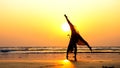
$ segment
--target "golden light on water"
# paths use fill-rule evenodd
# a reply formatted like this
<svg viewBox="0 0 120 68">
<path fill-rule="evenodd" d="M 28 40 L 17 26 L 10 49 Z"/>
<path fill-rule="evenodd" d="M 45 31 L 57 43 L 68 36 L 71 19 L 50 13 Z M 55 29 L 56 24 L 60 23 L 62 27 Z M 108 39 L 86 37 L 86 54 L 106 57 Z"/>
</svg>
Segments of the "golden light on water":
<svg viewBox="0 0 120 68">
<path fill-rule="evenodd" d="M 66 59 L 64 60 L 63 60 L 59 63 L 62 64 L 64 65 L 59 68 L 75 68 L 73 63 L 70 61 Z"/>
<path fill-rule="evenodd" d="M 62 61 L 64 61 L 64 63 L 69 63 L 70 61 L 66 59 Z"/>
</svg>

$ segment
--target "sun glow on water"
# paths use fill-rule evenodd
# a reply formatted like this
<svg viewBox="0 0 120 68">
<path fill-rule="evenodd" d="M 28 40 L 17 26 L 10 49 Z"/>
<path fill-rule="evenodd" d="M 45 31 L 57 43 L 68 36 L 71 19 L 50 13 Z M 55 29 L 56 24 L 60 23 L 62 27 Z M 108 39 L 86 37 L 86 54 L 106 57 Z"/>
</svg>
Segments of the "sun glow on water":
<svg viewBox="0 0 120 68">
<path fill-rule="evenodd" d="M 64 60 L 63 60 L 59 63 L 64 65 L 63 66 L 62 68 L 75 68 L 73 63 L 70 61 L 66 59 Z"/>
<path fill-rule="evenodd" d="M 65 58 L 64 63 L 69 63 L 70 61 L 66 59 Z"/>
</svg>

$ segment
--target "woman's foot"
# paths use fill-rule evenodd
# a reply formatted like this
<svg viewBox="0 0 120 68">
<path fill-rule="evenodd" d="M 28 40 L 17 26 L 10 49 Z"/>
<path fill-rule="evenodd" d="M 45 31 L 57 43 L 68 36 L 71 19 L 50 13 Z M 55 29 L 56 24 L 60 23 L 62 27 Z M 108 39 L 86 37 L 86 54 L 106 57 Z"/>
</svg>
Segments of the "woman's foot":
<svg viewBox="0 0 120 68">
<path fill-rule="evenodd" d="M 66 59 L 68 59 L 68 56 L 66 56 Z"/>
</svg>

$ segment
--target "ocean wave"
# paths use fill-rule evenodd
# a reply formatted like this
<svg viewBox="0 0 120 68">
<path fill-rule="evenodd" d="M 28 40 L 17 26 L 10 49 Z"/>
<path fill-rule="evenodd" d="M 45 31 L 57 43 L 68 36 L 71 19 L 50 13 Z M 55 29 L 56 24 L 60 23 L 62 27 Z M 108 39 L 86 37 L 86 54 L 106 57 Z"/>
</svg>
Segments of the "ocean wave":
<svg viewBox="0 0 120 68">
<path fill-rule="evenodd" d="M 31 53 L 29 54 L 33 53 L 31 54 L 45 53 L 66 53 L 67 48 L 63 48 L 49 47 L 0 47 L 0 53 L 24 53 L 28 54 Z M 92 50 L 93 50 L 92 53 L 120 53 L 120 47 L 93 47 Z M 90 50 L 88 48 L 84 47 L 80 48 L 80 47 L 76 49 L 78 49 L 77 52 L 80 53 L 90 53 Z"/>
</svg>

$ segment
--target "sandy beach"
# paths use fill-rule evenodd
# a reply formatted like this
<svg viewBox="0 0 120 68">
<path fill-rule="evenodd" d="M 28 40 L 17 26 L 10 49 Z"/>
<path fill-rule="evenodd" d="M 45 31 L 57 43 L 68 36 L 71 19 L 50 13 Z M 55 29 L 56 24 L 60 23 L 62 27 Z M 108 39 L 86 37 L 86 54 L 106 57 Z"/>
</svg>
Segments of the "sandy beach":
<svg viewBox="0 0 120 68">
<path fill-rule="evenodd" d="M 120 68 L 120 54 L 118 53 L 78 53 L 77 56 L 77 61 L 74 61 L 71 57 L 70 60 L 66 60 L 65 57 L 65 53 L 57 53 L 59 54 L 55 53 L 57 54 L 4 54 L 0 55 L 0 68 Z"/>
</svg>

